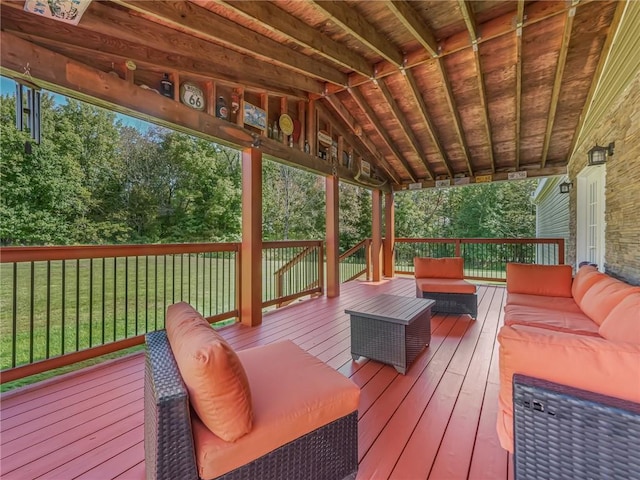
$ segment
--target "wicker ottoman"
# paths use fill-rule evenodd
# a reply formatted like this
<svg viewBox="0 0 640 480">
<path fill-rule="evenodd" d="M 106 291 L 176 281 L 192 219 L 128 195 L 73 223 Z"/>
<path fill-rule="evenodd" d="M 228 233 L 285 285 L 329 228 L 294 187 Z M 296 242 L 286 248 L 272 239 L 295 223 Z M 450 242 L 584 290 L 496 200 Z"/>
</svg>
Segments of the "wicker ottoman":
<svg viewBox="0 0 640 480">
<path fill-rule="evenodd" d="M 430 300 L 382 294 L 368 299 L 344 311 L 350 315 L 351 325 L 351 354 L 355 361 L 362 356 L 394 366 L 399 373 L 405 374 L 407 369 L 423 349 L 430 343 L 431 331 L 430 325 L 431 315 L 431 309 L 435 302 Z"/>
</svg>

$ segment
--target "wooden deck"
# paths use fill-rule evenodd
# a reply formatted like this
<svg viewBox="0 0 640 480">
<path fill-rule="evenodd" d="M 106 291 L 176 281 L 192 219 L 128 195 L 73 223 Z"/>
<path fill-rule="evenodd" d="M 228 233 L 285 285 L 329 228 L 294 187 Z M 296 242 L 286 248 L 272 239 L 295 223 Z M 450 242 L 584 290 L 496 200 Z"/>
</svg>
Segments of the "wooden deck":
<svg viewBox="0 0 640 480">
<path fill-rule="evenodd" d="M 367 297 L 381 292 L 414 297 L 414 281 L 407 277 L 379 283 L 351 282 L 342 286 L 342 295 L 335 299 L 319 298 L 289 306 L 266 315 L 260 327 L 252 328 L 236 325 L 223 329 L 222 333 L 237 350 L 289 338 L 357 383 L 362 388 L 359 415 L 359 479 L 509 479 L 513 477 L 509 455 L 499 445 L 495 429 L 498 383 L 496 334 L 501 323 L 505 291 L 503 287 L 483 286 L 479 288 L 479 314 L 476 322 L 467 316 L 437 315 L 432 320 L 432 342 L 403 377 L 392 367 L 364 359 L 353 363 L 350 353 L 349 318 L 343 310 Z M 5 480 L 23 479 L 144 479 L 143 420 L 143 354 L 139 353 L 4 394 L 1 400 L 1 444 L 0 477 Z"/>
</svg>

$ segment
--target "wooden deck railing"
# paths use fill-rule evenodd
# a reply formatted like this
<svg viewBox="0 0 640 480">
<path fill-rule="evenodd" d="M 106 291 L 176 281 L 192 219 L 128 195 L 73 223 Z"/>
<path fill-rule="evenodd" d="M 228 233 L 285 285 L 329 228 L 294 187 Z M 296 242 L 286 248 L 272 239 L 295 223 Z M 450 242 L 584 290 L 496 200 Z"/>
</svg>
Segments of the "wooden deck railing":
<svg viewBox="0 0 640 480">
<path fill-rule="evenodd" d="M 50 247 L 0 247 L 0 366 L 2 383 L 144 343 L 144 333 L 164 327 L 164 315 L 168 305 L 180 301 L 188 301 L 212 322 L 238 317 L 238 308 L 240 245 L 236 243 L 201 244 Z M 473 279 L 504 281 L 506 262 L 564 264 L 564 243 L 561 239 L 410 239 L 395 239 L 396 273 L 413 273 L 413 257 L 418 256 L 461 256 L 465 258 L 465 277 Z M 323 241 L 263 242 L 263 307 L 279 306 L 299 297 L 322 293 L 324 289 Z M 365 239 L 340 256 L 340 281 L 344 282 L 363 276 L 370 280 L 370 239 Z"/>
<path fill-rule="evenodd" d="M 97 246 L 5 247 L 0 249 L 0 366 L 2 383 L 145 343 L 144 333 L 164 328 L 164 317 L 168 305 L 181 301 L 189 302 L 213 323 L 238 317 L 238 308 L 240 245 L 236 243 Z M 323 241 L 292 241 L 288 242 L 264 242 L 263 247 L 263 307 L 282 304 L 302 296 L 322 293 L 324 288 Z"/>
<path fill-rule="evenodd" d="M 460 256 L 465 260 L 465 277 L 471 279 L 493 281 L 506 281 L 506 264 L 510 262 L 545 264 L 564 264 L 564 239 L 560 238 L 487 239 L 479 238 L 423 239 L 399 238 L 395 240 L 395 266 L 396 273 L 407 274 L 413 274 L 414 270 L 413 263 L 413 257 L 437 257 Z"/>
<path fill-rule="evenodd" d="M 190 302 L 213 323 L 238 316 L 237 306 L 239 245 L 234 243 L 196 244 L 48 247 L 5 247 L 0 250 L 0 280 L 1 290 L 0 330 L 1 334 L 0 367 L 3 371 L 2 382 L 116 351 L 143 343 L 145 333 L 164 327 L 164 316 L 168 305 L 180 301 Z"/>
<path fill-rule="evenodd" d="M 266 281 L 263 286 L 263 306 L 275 305 L 280 306 L 304 296 L 324 293 L 324 272 L 323 241 L 278 241 L 278 242 L 263 242 L 263 267 Z"/>
<path fill-rule="evenodd" d="M 371 239 L 364 239 L 348 250 L 339 256 L 340 282 L 343 283 L 357 278 L 365 274 L 367 280 L 370 280 L 370 257 Z"/>
</svg>

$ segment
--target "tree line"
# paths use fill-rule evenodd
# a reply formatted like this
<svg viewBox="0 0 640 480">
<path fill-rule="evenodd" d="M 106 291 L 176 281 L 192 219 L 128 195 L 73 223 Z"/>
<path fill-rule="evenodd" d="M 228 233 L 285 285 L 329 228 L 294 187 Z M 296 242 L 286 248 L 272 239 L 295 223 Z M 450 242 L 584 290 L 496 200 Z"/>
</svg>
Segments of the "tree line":
<svg viewBox="0 0 640 480">
<path fill-rule="evenodd" d="M 15 96 L 0 96 L 0 244 L 5 245 L 50 245 L 208 242 L 239 241 L 241 234 L 241 169 L 239 152 L 206 140 L 158 127 L 142 131 L 123 124 L 114 113 L 71 99 L 61 104 L 46 92 L 42 97 L 42 141 L 27 155 L 24 144 L 30 137 L 15 128 Z M 396 193 L 395 198 L 395 229 L 397 237 L 522 237 L 535 235 L 535 213 L 529 200 L 537 182 L 521 181 Z M 266 160 L 263 164 L 263 239 L 324 239 L 325 223 L 324 177 Z M 371 194 L 369 190 L 340 182 L 340 248 L 344 251 L 371 234 Z"/>
</svg>

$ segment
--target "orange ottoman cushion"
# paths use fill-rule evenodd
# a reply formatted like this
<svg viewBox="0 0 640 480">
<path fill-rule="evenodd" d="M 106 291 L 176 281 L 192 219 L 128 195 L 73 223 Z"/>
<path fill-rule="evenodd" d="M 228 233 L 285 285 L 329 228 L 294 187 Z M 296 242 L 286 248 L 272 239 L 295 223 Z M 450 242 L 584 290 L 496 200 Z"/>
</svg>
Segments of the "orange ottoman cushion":
<svg viewBox="0 0 640 480">
<path fill-rule="evenodd" d="M 190 403 L 200 419 L 210 430 L 223 440 L 230 442 L 237 440 L 252 429 L 252 403 L 248 380 L 245 371 L 236 354 L 228 344 L 210 325 L 202 316 L 187 303 L 182 302 L 168 307 L 166 322 L 167 337 L 182 377 L 189 393 Z"/>
<path fill-rule="evenodd" d="M 360 389 L 353 382 L 302 349 L 289 340 L 237 352 L 244 366 L 252 389 L 254 418 L 253 428 L 250 432 L 235 443 L 224 442 L 213 434 L 196 418 L 193 422 L 195 448 L 199 475 L 204 479 L 217 477 L 266 454 L 273 450 L 329 423 L 356 411 L 359 403 Z"/>
<path fill-rule="evenodd" d="M 432 279 L 430 278 L 416 278 L 416 285 L 422 292 L 443 293 L 470 294 L 476 293 L 476 286 L 473 284 L 464 280 L 457 279 L 441 278 Z"/>
</svg>

